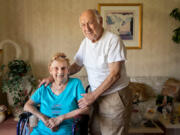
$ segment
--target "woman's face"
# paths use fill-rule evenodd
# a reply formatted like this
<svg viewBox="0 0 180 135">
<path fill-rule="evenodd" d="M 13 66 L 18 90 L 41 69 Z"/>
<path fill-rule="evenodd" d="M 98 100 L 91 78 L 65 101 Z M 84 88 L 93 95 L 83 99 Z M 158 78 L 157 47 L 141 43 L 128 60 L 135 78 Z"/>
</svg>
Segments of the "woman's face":
<svg viewBox="0 0 180 135">
<path fill-rule="evenodd" d="M 68 76 L 69 72 L 68 65 L 66 61 L 60 61 L 54 60 L 51 64 L 49 71 L 52 76 L 54 80 L 60 83 L 64 83 L 68 80 Z"/>
</svg>

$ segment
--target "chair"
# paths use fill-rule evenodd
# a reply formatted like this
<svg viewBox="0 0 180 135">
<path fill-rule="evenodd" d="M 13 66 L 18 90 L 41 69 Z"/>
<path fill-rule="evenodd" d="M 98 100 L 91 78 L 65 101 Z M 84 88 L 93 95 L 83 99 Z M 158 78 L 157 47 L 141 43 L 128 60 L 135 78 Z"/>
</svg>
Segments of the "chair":
<svg viewBox="0 0 180 135">
<path fill-rule="evenodd" d="M 24 113 L 20 114 L 19 119 L 17 126 L 17 135 L 29 135 L 30 133 L 30 126 L 28 125 L 29 123 L 29 118 L 32 114 L 28 112 L 22 112 Z"/>
<path fill-rule="evenodd" d="M 80 132 L 80 135 L 88 135 L 88 127 L 89 115 L 81 115 L 80 117 L 74 118 L 74 123 L 72 127 L 72 132 L 73 134 L 71 135 L 76 135 L 76 132 L 79 128 Z M 29 112 L 22 112 L 24 113 L 20 114 L 19 119 L 17 126 L 17 135 L 29 135 L 30 133 L 29 119 L 32 114 Z M 89 84 L 86 88 L 85 92 L 86 91 L 87 94 L 89 88 L 90 88 Z"/>
</svg>

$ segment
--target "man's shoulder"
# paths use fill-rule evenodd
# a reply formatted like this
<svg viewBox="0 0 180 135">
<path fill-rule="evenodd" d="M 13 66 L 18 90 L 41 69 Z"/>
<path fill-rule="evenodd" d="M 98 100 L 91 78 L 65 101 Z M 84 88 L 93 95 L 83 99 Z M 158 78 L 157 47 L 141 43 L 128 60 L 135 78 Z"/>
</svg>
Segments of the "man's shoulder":
<svg viewBox="0 0 180 135">
<path fill-rule="evenodd" d="M 119 39 L 120 37 L 114 33 L 107 30 L 105 30 L 105 36 L 104 34 L 106 40 L 107 38 L 110 39 Z"/>
<path fill-rule="evenodd" d="M 88 41 L 89 39 L 86 37 L 81 41 L 80 48 L 84 49 L 85 47 L 86 45 L 87 47 Z"/>
<path fill-rule="evenodd" d="M 88 38 L 86 36 L 81 42 L 81 44 L 85 44 L 87 42 Z"/>
</svg>

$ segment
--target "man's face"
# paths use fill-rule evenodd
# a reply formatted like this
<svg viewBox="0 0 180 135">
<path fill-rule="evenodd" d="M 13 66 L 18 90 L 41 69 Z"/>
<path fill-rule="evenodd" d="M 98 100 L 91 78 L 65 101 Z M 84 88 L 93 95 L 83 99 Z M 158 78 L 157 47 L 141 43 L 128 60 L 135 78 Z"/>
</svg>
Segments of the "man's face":
<svg viewBox="0 0 180 135">
<path fill-rule="evenodd" d="M 84 35 L 85 36 L 93 42 L 97 41 L 100 36 L 101 36 L 103 27 L 102 26 L 102 22 L 98 23 L 96 18 L 94 14 L 92 12 L 88 11 L 84 12 L 80 17 L 80 26 Z"/>
</svg>

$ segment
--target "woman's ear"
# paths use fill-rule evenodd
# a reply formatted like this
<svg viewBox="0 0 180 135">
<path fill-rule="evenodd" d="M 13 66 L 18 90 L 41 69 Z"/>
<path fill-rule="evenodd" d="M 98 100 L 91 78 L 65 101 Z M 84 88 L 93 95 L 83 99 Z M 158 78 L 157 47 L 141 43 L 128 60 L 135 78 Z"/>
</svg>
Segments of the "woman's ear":
<svg viewBox="0 0 180 135">
<path fill-rule="evenodd" d="M 51 70 L 52 72 L 51 66 L 48 67 L 48 68 L 50 75 L 52 75 Z"/>
</svg>

